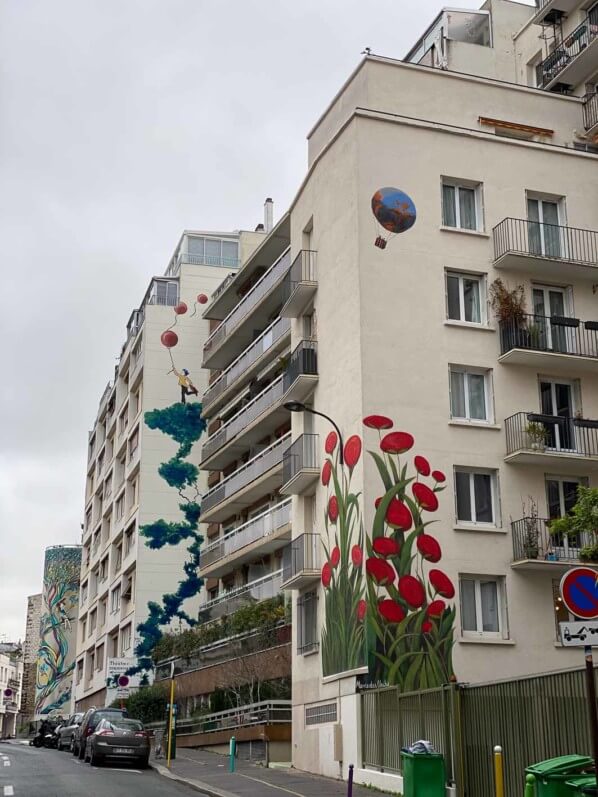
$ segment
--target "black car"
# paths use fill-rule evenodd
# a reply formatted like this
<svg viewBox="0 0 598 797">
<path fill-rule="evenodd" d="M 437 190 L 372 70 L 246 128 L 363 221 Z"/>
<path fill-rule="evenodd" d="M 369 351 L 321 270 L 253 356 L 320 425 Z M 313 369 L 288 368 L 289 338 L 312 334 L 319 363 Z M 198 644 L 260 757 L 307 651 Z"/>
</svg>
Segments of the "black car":
<svg viewBox="0 0 598 797">
<path fill-rule="evenodd" d="M 87 710 L 79 727 L 74 733 L 72 753 L 82 760 L 84 756 L 87 738 L 93 733 L 96 727 L 103 718 L 123 718 L 128 716 L 127 711 L 114 708 L 96 708 L 94 707 Z"/>
<path fill-rule="evenodd" d="M 71 715 L 56 732 L 58 739 L 57 746 L 58 750 L 72 750 L 73 739 L 75 731 L 78 729 L 84 716 L 84 712 L 82 712 Z"/>
<path fill-rule="evenodd" d="M 101 720 L 97 725 L 93 733 L 87 737 L 84 756 L 84 760 L 96 766 L 104 763 L 106 759 L 132 761 L 143 768 L 148 766 L 150 751 L 150 736 L 140 721 L 121 717 L 110 716 Z"/>
</svg>

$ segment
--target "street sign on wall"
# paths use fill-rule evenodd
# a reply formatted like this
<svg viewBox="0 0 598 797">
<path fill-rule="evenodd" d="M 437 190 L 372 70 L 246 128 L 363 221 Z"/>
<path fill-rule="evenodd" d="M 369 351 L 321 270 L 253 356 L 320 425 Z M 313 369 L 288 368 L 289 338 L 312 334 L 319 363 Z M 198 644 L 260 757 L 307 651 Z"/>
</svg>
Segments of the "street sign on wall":
<svg viewBox="0 0 598 797">
<path fill-rule="evenodd" d="M 560 622 L 560 637 L 563 646 L 570 647 L 598 646 L 598 621 L 582 621 L 564 622 Z"/>
<path fill-rule="evenodd" d="M 576 617 L 582 620 L 592 620 L 598 618 L 598 571 L 588 567 L 576 567 L 566 572 L 561 579 L 560 591 L 563 602 L 568 610 Z"/>
</svg>

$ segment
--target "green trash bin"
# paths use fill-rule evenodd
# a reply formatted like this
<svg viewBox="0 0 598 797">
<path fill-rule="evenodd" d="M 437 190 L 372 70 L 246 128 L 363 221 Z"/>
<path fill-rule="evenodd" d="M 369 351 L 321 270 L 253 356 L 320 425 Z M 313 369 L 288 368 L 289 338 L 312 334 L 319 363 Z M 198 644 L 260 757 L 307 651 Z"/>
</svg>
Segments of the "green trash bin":
<svg viewBox="0 0 598 797">
<path fill-rule="evenodd" d="M 536 779 L 536 797 L 573 797 L 580 794 L 576 786 L 567 785 L 567 781 L 571 781 L 573 776 L 579 775 L 593 767 L 593 758 L 574 754 L 559 757 L 536 763 L 526 768 L 526 774 L 533 774 Z"/>
<path fill-rule="evenodd" d="M 592 774 L 590 775 L 579 775 L 570 777 L 566 782 L 566 785 L 571 788 L 572 795 L 594 795 L 598 794 L 596 790 L 596 776 Z"/>
<path fill-rule="evenodd" d="M 403 782 L 403 797 L 445 797 L 445 764 L 443 755 L 439 753 L 411 753 L 401 750 Z"/>
</svg>

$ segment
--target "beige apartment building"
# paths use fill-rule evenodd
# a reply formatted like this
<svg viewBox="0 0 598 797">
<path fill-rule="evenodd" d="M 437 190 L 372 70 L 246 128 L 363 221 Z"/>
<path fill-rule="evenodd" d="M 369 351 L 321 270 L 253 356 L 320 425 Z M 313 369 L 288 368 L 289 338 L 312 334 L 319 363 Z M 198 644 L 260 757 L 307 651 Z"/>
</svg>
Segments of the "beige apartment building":
<svg viewBox="0 0 598 797">
<path fill-rule="evenodd" d="M 0 647 L 0 738 L 16 737 L 17 727 L 17 717 L 21 709 L 23 670 L 22 652 L 20 644 L 3 643 Z"/>
<path fill-rule="evenodd" d="M 181 388 L 171 368 L 187 369 L 200 397 L 208 384 L 198 354 L 209 333 L 209 323 L 201 318 L 200 305 L 232 277 L 239 266 L 265 234 L 262 226 L 255 231 L 230 233 L 185 231 L 163 276 L 153 277 L 138 308 L 132 312 L 114 375 L 100 399 L 97 417 L 89 436 L 84 522 L 82 538 L 83 548 L 75 678 L 75 707 L 77 711 L 115 699 L 113 690 L 106 691 L 107 674 L 119 673 L 136 664 L 137 625 L 148 618 L 148 601 L 162 602 L 162 595 L 173 592 L 184 577 L 183 566 L 189 555 L 185 543 L 151 550 L 139 535 L 139 527 L 154 520 L 182 521 L 178 491 L 169 487 L 158 473 L 159 465 L 173 457 L 178 447 L 171 438 L 144 425 L 144 412 L 164 408 L 181 400 Z M 179 342 L 169 350 L 161 344 L 161 334 L 173 325 Z M 198 601 L 190 598 L 182 607 L 191 616 L 197 615 Z M 173 309 L 184 301 L 188 311 L 177 316 Z M 197 461 L 196 451 L 190 452 L 189 461 Z"/>
<path fill-rule="evenodd" d="M 558 601 L 558 580 L 590 541 L 551 537 L 547 523 L 571 509 L 578 485 L 597 486 L 598 452 L 598 147 L 594 141 L 598 46 L 592 4 L 563 0 L 548 0 L 539 7 L 493 0 L 477 12 L 445 9 L 403 61 L 376 55 L 365 56 L 308 134 L 308 169 L 292 205 L 246 263 L 203 313 L 215 326 L 203 348 L 203 366 L 213 372 L 202 402 L 210 424 L 200 463 L 210 474 L 201 519 L 208 524 L 201 571 L 208 583 L 199 618 L 207 621 L 285 589 L 293 603 L 293 764 L 301 769 L 344 778 L 352 762 L 357 781 L 400 789 L 400 777 L 372 770 L 364 756 L 360 689 L 385 671 L 383 682 L 396 683 L 402 663 L 381 666 L 380 644 L 402 644 L 399 623 L 423 611 L 415 634 L 422 644 L 405 655 L 413 664 L 402 683 L 411 688 L 450 679 L 477 682 L 577 666 L 580 655 L 561 646 L 557 622 L 569 619 Z M 390 237 L 385 248 L 373 244 L 378 235 L 388 236 L 372 216 L 372 195 L 387 185 L 404 190 L 417 206 L 417 223 L 406 233 Z M 519 309 L 498 319 L 492 299 L 500 278 Z M 425 635 L 442 641 L 442 672 L 415 662 L 417 656 L 432 658 Z M 418 553 L 399 562 L 400 550 L 416 527 Z M 330 420 L 309 410 L 329 416 L 345 438 L 344 466 Z M 373 643 L 360 624 L 379 629 L 385 643 Z M 422 485 L 398 486 L 402 467 Z M 284 403 L 301 402 L 309 409 L 285 414 Z"/>
</svg>

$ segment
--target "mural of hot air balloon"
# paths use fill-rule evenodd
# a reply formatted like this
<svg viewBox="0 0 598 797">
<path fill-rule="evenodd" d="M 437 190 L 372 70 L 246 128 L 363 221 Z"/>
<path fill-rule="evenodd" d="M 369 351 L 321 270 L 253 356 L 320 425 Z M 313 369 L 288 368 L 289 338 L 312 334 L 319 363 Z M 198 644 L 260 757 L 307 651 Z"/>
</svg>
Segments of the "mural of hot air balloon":
<svg viewBox="0 0 598 797">
<path fill-rule="evenodd" d="M 416 222 L 417 214 L 414 202 L 406 193 L 397 188 L 391 187 L 384 187 L 377 190 L 374 194 L 371 201 L 372 212 L 378 223 L 389 234 L 385 237 L 381 232 L 376 236 L 375 245 L 383 250 L 392 236 L 408 231 Z"/>
</svg>

